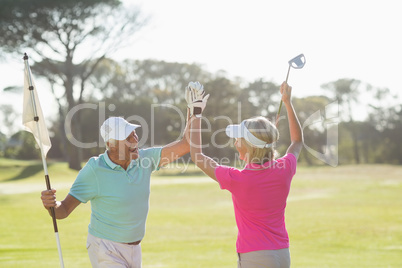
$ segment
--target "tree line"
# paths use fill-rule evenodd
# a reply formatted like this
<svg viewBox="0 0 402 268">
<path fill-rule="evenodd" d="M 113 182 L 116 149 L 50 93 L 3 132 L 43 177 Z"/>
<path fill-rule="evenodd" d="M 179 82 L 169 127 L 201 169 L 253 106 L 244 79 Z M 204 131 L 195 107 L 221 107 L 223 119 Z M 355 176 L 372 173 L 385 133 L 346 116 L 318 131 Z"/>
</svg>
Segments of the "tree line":
<svg viewBox="0 0 402 268">
<path fill-rule="evenodd" d="M 60 99 L 58 118 L 51 123 L 50 129 L 52 144 L 48 157 L 71 162 L 69 150 L 73 147 L 77 150 L 80 163 L 92 156 L 104 152 L 105 148 L 99 134 L 99 129 L 104 119 L 110 116 L 121 116 L 144 126 L 138 130 L 141 147 L 164 145 L 179 138 L 185 125 L 186 105 L 184 98 L 184 89 L 190 80 L 201 81 L 210 96 L 204 115 L 204 139 L 205 152 L 218 160 L 237 161 L 233 145 L 224 130 L 228 124 L 235 123 L 250 117 L 262 115 L 274 121 L 280 100 L 279 84 L 261 79 L 248 83 L 240 79 L 229 79 L 224 72 L 212 73 L 203 70 L 200 65 L 152 60 L 126 60 L 120 63 L 110 59 L 103 59 L 90 79 L 91 87 L 83 98 L 83 102 L 74 109 L 64 106 Z M 326 164 L 336 158 L 335 164 L 383 163 L 402 164 L 402 149 L 399 141 L 402 128 L 402 105 L 396 106 L 381 105 L 389 94 L 384 89 L 367 86 L 361 87 L 362 82 L 352 79 L 340 79 L 321 86 L 327 92 L 326 96 L 308 96 L 301 98 L 294 98 L 294 105 L 303 128 L 306 148 L 300 158 L 301 163 L 309 165 Z M 18 132 L 9 138 L 3 149 L 3 156 L 27 159 L 38 158 L 39 151 L 34 149 L 35 145 L 30 133 Z M 358 105 L 358 95 L 363 94 L 370 94 L 375 102 L 363 108 L 367 114 L 364 120 L 355 120 L 353 107 Z M 286 114 L 283 110 L 279 123 L 280 139 L 277 145 L 278 151 L 283 154 L 289 142 Z M 40 64 L 34 64 L 32 69 L 36 75 Z M 71 127 L 72 122 L 76 122 L 76 128 L 65 129 Z"/>
</svg>

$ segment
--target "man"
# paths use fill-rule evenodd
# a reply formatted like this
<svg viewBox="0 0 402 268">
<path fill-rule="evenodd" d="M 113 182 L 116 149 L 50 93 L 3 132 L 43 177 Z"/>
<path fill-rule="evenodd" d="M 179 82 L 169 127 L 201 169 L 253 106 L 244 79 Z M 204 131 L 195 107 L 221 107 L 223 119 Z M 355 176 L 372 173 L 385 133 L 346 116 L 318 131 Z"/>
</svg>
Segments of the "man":
<svg viewBox="0 0 402 268">
<path fill-rule="evenodd" d="M 152 172 L 188 153 L 191 149 L 188 142 L 189 130 L 187 123 L 182 138 L 165 146 L 145 149 L 138 149 L 138 137 L 135 130 L 139 125 L 131 124 L 122 118 L 118 117 L 109 117 L 100 128 L 101 135 L 105 142 L 107 151 L 97 157 L 92 157 L 79 173 L 68 194 L 63 201 L 56 201 L 56 189 L 42 191 L 41 199 L 44 206 L 50 213 L 50 208 L 54 206 L 56 219 L 65 219 L 79 204 L 91 201 L 91 219 L 88 229 L 87 249 L 90 260 L 93 267 L 128 267 L 137 268 L 141 267 L 141 247 L 140 243 L 145 234 L 145 225 L 149 207 L 150 183 L 150 177 Z M 186 90 L 186 99 L 189 109 L 188 114 L 192 115 L 200 107 L 205 107 L 205 102 L 202 98 L 204 94 L 202 84 L 190 82 Z"/>
</svg>

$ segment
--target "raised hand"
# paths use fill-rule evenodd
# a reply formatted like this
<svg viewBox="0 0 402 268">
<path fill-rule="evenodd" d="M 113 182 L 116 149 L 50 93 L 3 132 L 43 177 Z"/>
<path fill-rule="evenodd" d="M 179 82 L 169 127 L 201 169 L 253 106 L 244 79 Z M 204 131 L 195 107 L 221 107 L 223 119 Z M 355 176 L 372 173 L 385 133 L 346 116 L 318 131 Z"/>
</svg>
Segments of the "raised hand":
<svg viewBox="0 0 402 268">
<path fill-rule="evenodd" d="M 205 96 L 204 97 L 205 92 L 202 83 L 201 85 L 198 81 L 196 82 L 190 82 L 186 88 L 185 98 L 190 109 L 190 114 L 192 115 L 201 116 L 202 111 L 205 109 L 206 103 L 209 97 L 209 94 Z"/>
</svg>

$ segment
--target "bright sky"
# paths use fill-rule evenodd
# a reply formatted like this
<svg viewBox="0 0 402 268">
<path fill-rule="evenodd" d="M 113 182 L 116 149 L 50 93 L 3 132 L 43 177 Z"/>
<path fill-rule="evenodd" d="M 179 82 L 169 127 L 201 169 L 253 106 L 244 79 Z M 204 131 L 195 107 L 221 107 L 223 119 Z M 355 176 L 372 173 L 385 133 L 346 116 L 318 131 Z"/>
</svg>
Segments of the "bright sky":
<svg viewBox="0 0 402 268">
<path fill-rule="evenodd" d="M 130 58 L 137 59 L 154 59 L 175 62 L 199 63 L 212 72 L 223 70 L 227 72 L 230 78 L 238 76 L 250 81 L 261 78 L 279 83 L 285 79 L 289 60 L 300 53 L 304 53 L 307 63 L 302 70 L 291 70 L 289 80 L 295 96 L 323 94 L 320 85 L 342 78 L 354 78 L 377 87 L 387 87 L 402 98 L 402 92 L 400 83 L 402 58 L 402 40 L 401 33 L 402 19 L 399 1 L 383 0 L 343 0 L 331 1 L 309 0 L 290 0 L 286 1 L 252 0 L 243 1 L 237 0 L 125 0 L 127 4 L 140 5 L 142 12 L 151 16 L 150 24 L 140 32 L 135 43 L 129 48 L 121 51 L 115 55 L 116 59 Z M 0 81 L 0 89 L 12 85 L 23 84 L 23 61 L 19 57 L 8 63 L 0 62 L 0 71 L 2 75 Z M 0 103 L 12 101 L 12 97 L 0 97 Z M 44 114 L 49 113 L 44 106 Z"/>
<path fill-rule="evenodd" d="M 399 80 L 402 60 L 402 39 L 401 34 L 402 18 L 398 1 L 344 0 L 331 1 L 307 0 L 280 1 L 256 0 L 204 0 L 200 1 L 184 0 L 140 0 L 127 3 L 141 3 L 143 11 L 153 16 L 152 21 L 137 43 L 126 54 L 134 58 L 151 58 L 169 61 L 190 62 L 200 63 L 213 71 L 221 69 L 227 71 L 229 75 L 243 77 L 250 81 L 260 77 L 282 83 L 286 76 L 288 60 L 301 53 L 305 54 L 307 62 L 303 70 L 291 70 L 289 83 L 293 85 L 295 93 L 311 95 L 319 91 L 320 85 L 341 78 L 355 78 L 379 87 L 388 87 L 397 93 L 401 88 Z"/>
</svg>

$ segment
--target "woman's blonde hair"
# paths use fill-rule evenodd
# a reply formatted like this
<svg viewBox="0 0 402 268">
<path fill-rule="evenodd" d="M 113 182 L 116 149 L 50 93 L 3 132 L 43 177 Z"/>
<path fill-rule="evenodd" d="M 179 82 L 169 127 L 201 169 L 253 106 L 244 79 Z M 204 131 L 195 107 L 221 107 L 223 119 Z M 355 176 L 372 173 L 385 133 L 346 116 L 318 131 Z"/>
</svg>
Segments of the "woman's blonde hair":
<svg viewBox="0 0 402 268">
<path fill-rule="evenodd" d="M 279 155 L 275 149 L 275 142 L 277 142 L 279 138 L 279 132 L 275 125 L 267 119 L 261 116 L 249 119 L 245 120 L 245 125 L 250 132 L 256 137 L 261 140 L 267 142 L 268 144 L 272 144 L 272 146 L 268 148 L 258 148 L 252 145 L 244 139 L 247 150 L 249 154 L 248 163 L 258 163 L 262 164 L 268 161 L 274 160 Z"/>
</svg>

